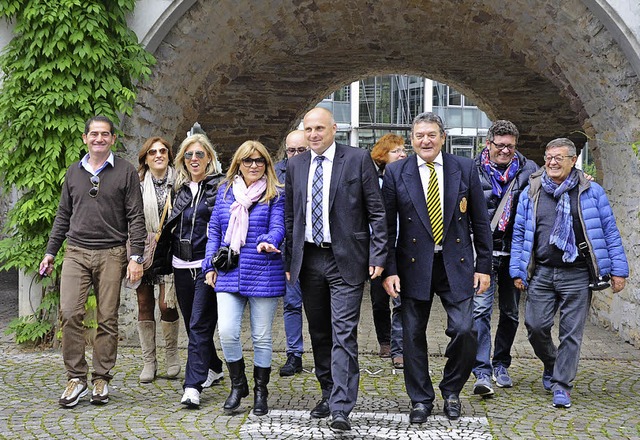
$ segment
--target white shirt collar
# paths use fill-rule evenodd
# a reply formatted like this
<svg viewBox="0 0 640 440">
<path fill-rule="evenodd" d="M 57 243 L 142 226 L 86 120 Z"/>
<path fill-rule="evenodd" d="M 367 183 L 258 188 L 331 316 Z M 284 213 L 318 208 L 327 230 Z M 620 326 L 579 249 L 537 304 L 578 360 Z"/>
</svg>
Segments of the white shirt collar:
<svg viewBox="0 0 640 440">
<path fill-rule="evenodd" d="M 434 160 L 433 163 L 443 166 L 443 160 L 442 151 L 440 151 Z M 416 153 L 417 161 L 417 166 L 419 167 L 426 163 L 427 162 L 423 159 L 417 154 Z"/>
<path fill-rule="evenodd" d="M 321 155 L 325 157 L 325 159 L 329 161 L 329 162 L 333 162 L 335 156 L 336 150 L 336 145 L 335 140 Z M 311 152 L 311 161 L 313 162 L 317 156 L 320 156 L 312 150 L 310 150 Z"/>
</svg>

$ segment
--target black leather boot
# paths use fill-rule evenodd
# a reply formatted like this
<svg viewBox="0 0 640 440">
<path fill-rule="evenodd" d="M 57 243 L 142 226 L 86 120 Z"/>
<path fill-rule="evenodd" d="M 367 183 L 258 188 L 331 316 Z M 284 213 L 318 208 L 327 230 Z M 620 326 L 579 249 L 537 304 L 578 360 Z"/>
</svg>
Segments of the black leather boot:
<svg viewBox="0 0 640 440">
<path fill-rule="evenodd" d="M 246 375 L 245 374 L 245 366 L 244 359 L 233 362 L 227 362 L 227 366 L 231 381 L 231 391 L 223 406 L 225 412 L 233 412 L 240 406 L 242 398 L 248 396 L 249 392 Z"/>
<path fill-rule="evenodd" d="M 270 379 L 271 367 L 265 368 L 256 366 L 254 369 L 254 380 L 255 384 L 254 389 L 254 406 L 253 413 L 257 416 L 262 416 L 268 414 L 268 405 L 267 401 L 268 395 L 268 391 L 267 386 Z"/>
</svg>

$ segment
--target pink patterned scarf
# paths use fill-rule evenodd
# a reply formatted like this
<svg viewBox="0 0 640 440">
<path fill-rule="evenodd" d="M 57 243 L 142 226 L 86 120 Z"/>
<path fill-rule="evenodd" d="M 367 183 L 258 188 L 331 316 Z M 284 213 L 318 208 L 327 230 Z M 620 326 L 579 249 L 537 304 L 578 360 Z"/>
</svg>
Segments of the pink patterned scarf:
<svg viewBox="0 0 640 440">
<path fill-rule="evenodd" d="M 241 175 L 236 175 L 232 183 L 232 188 L 235 200 L 230 207 L 230 215 L 229 224 L 224 239 L 225 243 L 229 243 L 229 247 L 236 252 L 239 252 L 241 247 L 246 243 L 246 238 L 248 230 L 249 214 L 248 209 L 262 197 L 266 188 L 266 176 L 264 176 L 252 184 L 247 188 L 244 179 Z"/>
</svg>

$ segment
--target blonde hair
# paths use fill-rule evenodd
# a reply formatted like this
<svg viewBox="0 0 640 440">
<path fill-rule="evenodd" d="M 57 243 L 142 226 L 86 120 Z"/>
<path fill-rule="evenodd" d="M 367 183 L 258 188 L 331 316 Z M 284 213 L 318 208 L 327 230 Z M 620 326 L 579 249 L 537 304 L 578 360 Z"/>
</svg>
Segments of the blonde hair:
<svg viewBox="0 0 640 440">
<path fill-rule="evenodd" d="M 221 185 L 227 182 L 227 186 L 224 193 L 225 198 L 228 191 L 233 186 L 233 181 L 236 175 L 240 174 L 240 165 L 242 160 L 247 158 L 257 151 L 266 161 L 265 167 L 266 187 L 264 195 L 259 201 L 266 203 L 278 196 L 278 188 L 283 186 L 278 180 L 275 171 L 272 159 L 266 147 L 260 142 L 253 140 L 249 140 L 240 145 L 234 154 L 225 178 L 220 184 Z"/>
<path fill-rule="evenodd" d="M 204 134 L 195 134 L 186 138 L 181 144 L 175 159 L 175 167 L 176 173 L 175 188 L 179 188 L 186 183 L 191 182 L 191 176 L 184 163 L 184 154 L 191 145 L 198 143 L 202 146 L 207 153 L 209 159 L 205 171 L 205 176 L 207 176 L 221 173 L 218 160 L 217 155 L 209 139 Z"/>
</svg>

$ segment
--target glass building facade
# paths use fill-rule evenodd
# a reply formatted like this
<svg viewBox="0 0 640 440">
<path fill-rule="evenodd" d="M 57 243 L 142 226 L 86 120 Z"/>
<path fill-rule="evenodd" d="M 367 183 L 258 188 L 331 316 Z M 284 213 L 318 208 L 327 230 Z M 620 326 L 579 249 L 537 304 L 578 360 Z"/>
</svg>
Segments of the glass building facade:
<svg viewBox="0 0 640 440">
<path fill-rule="evenodd" d="M 413 118 L 424 111 L 432 111 L 443 118 L 447 133 L 446 152 L 472 158 L 484 143 L 484 139 L 491 122 L 484 113 L 469 99 L 451 87 L 426 78 L 406 75 L 386 75 L 367 78 L 342 87 L 334 92 L 317 105 L 332 110 L 338 126 L 337 141 L 360 147 L 370 149 L 383 134 L 393 133 L 403 136 L 406 140 L 407 148 L 410 148 L 409 134 Z"/>
</svg>

